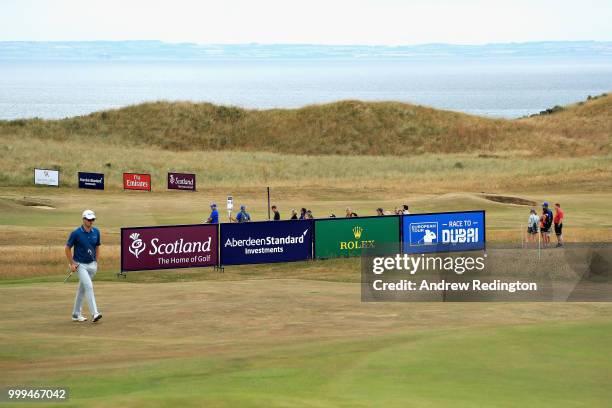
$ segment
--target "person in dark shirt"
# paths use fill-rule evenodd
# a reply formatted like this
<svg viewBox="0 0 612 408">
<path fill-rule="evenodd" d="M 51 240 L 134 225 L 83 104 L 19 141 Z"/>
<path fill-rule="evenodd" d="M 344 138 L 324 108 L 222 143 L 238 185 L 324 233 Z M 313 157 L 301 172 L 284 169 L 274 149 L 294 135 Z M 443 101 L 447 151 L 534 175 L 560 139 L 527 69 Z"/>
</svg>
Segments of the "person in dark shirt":
<svg viewBox="0 0 612 408">
<path fill-rule="evenodd" d="M 279 221 L 281 219 L 280 214 L 278 210 L 276 205 L 272 205 L 271 208 L 271 209 L 273 212 L 274 213 L 273 218 L 274 221 Z"/>
<path fill-rule="evenodd" d="M 94 323 L 101 319 L 102 315 L 98 310 L 94 294 L 92 281 L 97 271 L 97 262 L 99 259 L 99 250 L 101 243 L 100 232 L 97 228 L 93 227 L 96 217 L 95 213 L 91 210 L 85 210 L 82 215 L 82 225 L 74 230 L 70 235 L 65 246 L 65 253 L 71 273 L 77 272 L 79 280 L 75 301 L 72 314 L 72 320 L 76 322 L 83 322 L 88 320 L 82 314 L 82 303 L 84 298 L 87 300 L 92 319 Z"/>
<path fill-rule="evenodd" d="M 297 210 L 293 209 L 291 211 L 292 214 L 290 219 L 293 220 L 298 220 Z"/>
</svg>

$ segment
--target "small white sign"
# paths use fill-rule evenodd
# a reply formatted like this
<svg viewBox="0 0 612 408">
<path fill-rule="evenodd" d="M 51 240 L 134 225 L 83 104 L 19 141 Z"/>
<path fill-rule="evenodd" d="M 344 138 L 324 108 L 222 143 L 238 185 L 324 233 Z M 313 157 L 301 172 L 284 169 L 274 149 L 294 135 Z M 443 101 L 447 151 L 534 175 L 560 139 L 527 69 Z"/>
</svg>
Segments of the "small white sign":
<svg viewBox="0 0 612 408">
<path fill-rule="evenodd" d="M 228 196 L 227 199 L 227 209 L 228 211 L 232 211 L 233 209 L 233 198 L 232 196 Z"/>
<path fill-rule="evenodd" d="M 55 170 L 41 169 L 35 169 L 35 184 L 42 185 L 59 186 L 59 171 Z"/>
</svg>

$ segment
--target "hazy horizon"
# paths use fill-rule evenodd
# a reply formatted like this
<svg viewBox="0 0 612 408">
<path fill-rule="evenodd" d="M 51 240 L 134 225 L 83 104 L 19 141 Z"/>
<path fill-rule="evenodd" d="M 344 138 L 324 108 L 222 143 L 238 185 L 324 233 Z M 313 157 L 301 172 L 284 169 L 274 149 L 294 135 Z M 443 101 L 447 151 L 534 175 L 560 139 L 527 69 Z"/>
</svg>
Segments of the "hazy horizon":
<svg viewBox="0 0 612 408">
<path fill-rule="evenodd" d="M 458 2 L 450 0 L 334 0 L 312 0 L 306 3 L 290 3 L 280 0 L 216 2 L 199 0 L 175 0 L 171 2 L 153 3 L 142 0 L 90 0 L 86 2 L 71 0 L 4 0 L 0 6 L 0 40 L 55 41 L 158 39 L 176 43 L 190 42 L 200 44 L 283 44 L 379 45 L 455 43 L 460 44 L 485 44 L 514 42 L 595 40 L 604 41 L 612 39 L 612 26 L 609 22 L 612 6 L 608 0 L 590 0 L 586 5 L 567 0 L 516 0 L 512 2 L 503 1 L 465 0 Z"/>
</svg>

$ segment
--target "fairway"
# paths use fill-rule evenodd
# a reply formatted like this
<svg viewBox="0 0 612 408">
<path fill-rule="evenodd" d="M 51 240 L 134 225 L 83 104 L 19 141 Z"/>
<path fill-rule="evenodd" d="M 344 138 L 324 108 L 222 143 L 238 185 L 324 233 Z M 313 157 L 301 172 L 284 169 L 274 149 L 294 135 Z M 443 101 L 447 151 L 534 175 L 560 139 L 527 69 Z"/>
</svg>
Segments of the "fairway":
<svg viewBox="0 0 612 408">
<path fill-rule="evenodd" d="M 510 304 L 386 304 L 360 303 L 359 284 L 282 279 L 223 282 L 169 283 L 142 284 L 101 282 L 96 285 L 96 295 L 106 317 L 97 325 L 72 323 L 68 318 L 74 286 L 60 284 L 0 285 L 0 338 L 2 342 L 0 380 L 4 384 L 59 386 L 70 388 L 71 401 L 61 406 L 318 406 L 478 406 L 577 406 L 605 407 L 612 397 L 610 360 L 604 357 L 612 353 L 612 305 L 528 303 Z"/>
</svg>

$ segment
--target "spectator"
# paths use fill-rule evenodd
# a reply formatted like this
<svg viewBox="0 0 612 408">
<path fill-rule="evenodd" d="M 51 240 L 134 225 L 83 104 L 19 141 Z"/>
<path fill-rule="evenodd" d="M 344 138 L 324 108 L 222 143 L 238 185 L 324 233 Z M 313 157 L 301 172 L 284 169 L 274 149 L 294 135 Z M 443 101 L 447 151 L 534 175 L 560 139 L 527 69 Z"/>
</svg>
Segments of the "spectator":
<svg viewBox="0 0 612 408">
<path fill-rule="evenodd" d="M 219 216 L 216 203 L 212 202 L 210 205 L 211 210 L 211 214 L 205 222 L 205 223 L 212 224 L 218 224 L 219 222 Z"/>
<path fill-rule="evenodd" d="M 299 219 L 302 220 L 306 219 L 306 215 L 307 211 L 306 208 L 301 208 L 301 210 L 300 214 Z"/>
<path fill-rule="evenodd" d="M 528 241 L 531 242 L 535 242 L 535 236 L 536 236 L 538 232 L 538 228 L 539 218 L 535 209 L 536 208 L 532 208 L 530 211 L 530 215 L 528 221 L 528 229 L 527 227 L 528 235 Z"/>
<path fill-rule="evenodd" d="M 564 214 L 563 210 L 561 210 L 559 203 L 555 203 L 555 214 L 553 219 L 554 223 L 554 229 L 557 239 L 557 243 L 556 247 L 563 247 L 563 240 L 562 233 Z"/>
<path fill-rule="evenodd" d="M 311 211 L 312 210 L 307 210 L 306 215 L 306 219 L 314 219 L 313 215 Z"/>
<path fill-rule="evenodd" d="M 347 218 L 358 217 L 357 213 L 353 212 L 350 207 L 347 207 L 346 209 L 346 213 L 345 217 Z"/>
<path fill-rule="evenodd" d="M 377 212 L 377 216 L 383 216 L 385 215 L 383 209 L 381 208 L 377 208 L 376 211 Z"/>
<path fill-rule="evenodd" d="M 298 220 L 297 211 L 295 209 L 291 209 L 291 214 L 292 214 L 290 219 L 293 220 Z"/>
<path fill-rule="evenodd" d="M 276 205 L 272 205 L 271 208 L 274 214 L 273 219 L 275 221 L 279 221 L 281 219 L 280 214 L 278 210 Z"/>
<path fill-rule="evenodd" d="M 241 204 L 240 211 L 236 216 L 235 218 L 232 218 L 230 214 L 230 221 L 239 223 L 250 222 L 251 220 L 250 214 L 246 211 L 246 206 Z"/>
<path fill-rule="evenodd" d="M 409 206 L 405 204 L 404 204 L 402 209 L 401 214 L 405 215 L 409 215 L 410 214 L 409 210 Z"/>
<path fill-rule="evenodd" d="M 548 202 L 544 202 L 542 205 L 542 214 L 540 218 L 540 229 L 542 240 L 544 243 L 544 247 L 548 246 L 550 242 L 550 229 L 552 225 L 553 219 L 552 211 L 548 207 Z"/>
</svg>

